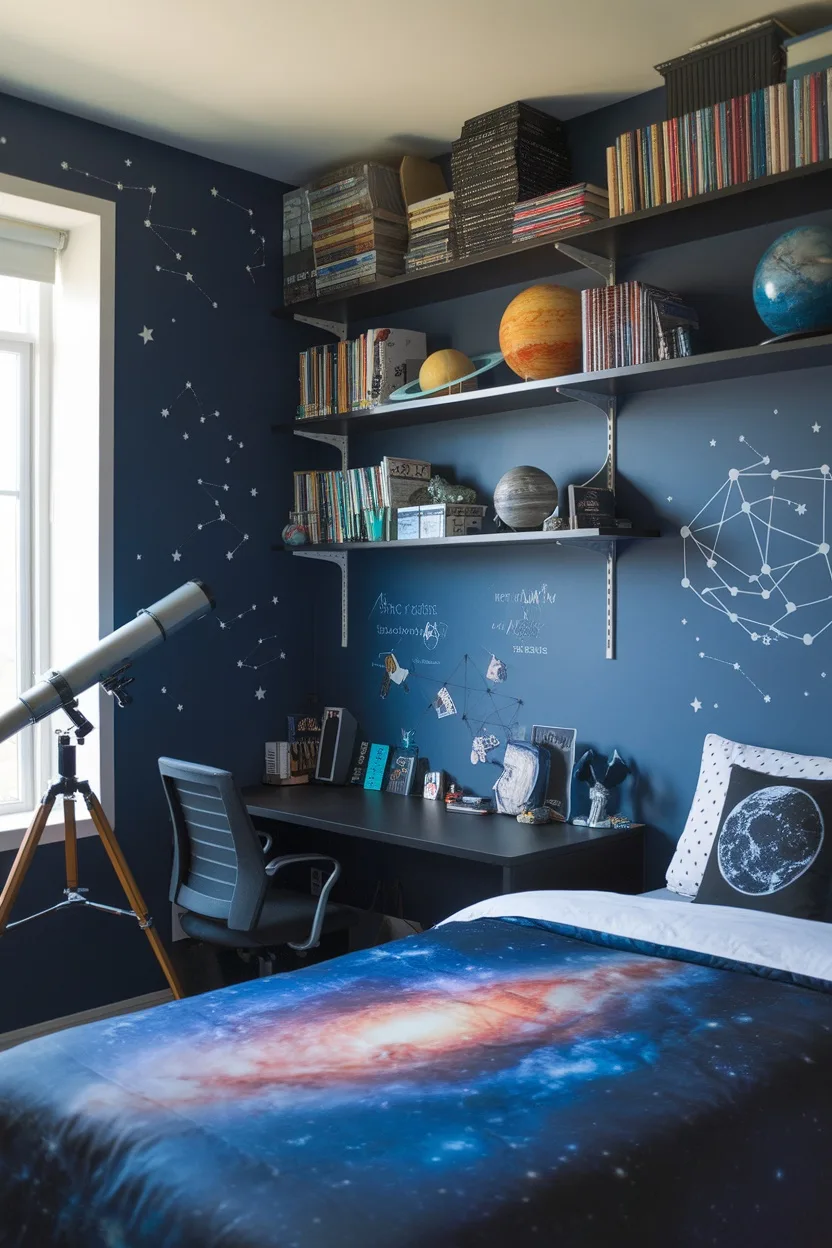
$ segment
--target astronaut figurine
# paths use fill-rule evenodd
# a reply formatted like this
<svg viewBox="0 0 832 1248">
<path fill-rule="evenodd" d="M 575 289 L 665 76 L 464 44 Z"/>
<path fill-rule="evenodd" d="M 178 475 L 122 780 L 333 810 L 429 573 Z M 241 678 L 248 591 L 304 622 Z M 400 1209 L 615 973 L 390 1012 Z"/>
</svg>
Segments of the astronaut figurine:
<svg viewBox="0 0 832 1248">
<path fill-rule="evenodd" d="M 591 806 L 588 816 L 575 818 L 573 822 L 578 825 L 600 828 L 613 827 L 613 820 L 607 816 L 607 806 L 611 789 L 618 786 L 629 773 L 629 767 L 615 749 L 605 764 L 599 759 L 597 764 L 593 750 L 588 750 L 580 757 L 574 773 L 578 779 L 590 785 Z M 615 823 L 626 822 L 616 818 Z"/>
</svg>

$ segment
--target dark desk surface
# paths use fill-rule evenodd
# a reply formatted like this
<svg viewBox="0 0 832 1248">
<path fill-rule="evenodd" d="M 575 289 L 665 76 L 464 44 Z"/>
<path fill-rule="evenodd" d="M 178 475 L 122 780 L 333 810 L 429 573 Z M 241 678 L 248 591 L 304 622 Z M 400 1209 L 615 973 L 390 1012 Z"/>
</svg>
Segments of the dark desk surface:
<svg viewBox="0 0 832 1248">
<path fill-rule="evenodd" d="M 251 816 L 268 819 L 500 866 L 512 866 L 541 860 L 600 841 L 620 840 L 642 836 L 642 826 L 629 829 L 592 829 L 569 824 L 525 825 L 508 816 L 494 814 L 483 816 L 448 813 L 443 802 L 365 790 L 360 787 L 319 785 L 287 786 L 260 786 L 243 788 L 243 796 Z"/>
</svg>

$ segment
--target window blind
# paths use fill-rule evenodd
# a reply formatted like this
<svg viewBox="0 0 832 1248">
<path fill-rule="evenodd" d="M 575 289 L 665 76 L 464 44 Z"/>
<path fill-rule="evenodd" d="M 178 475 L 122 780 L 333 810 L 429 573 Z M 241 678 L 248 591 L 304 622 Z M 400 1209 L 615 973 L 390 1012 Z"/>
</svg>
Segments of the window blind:
<svg viewBox="0 0 832 1248">
<path fill-rule="evenodd" d="M 67 245 L 68 233 L 56 229 L 0 217 L 0 275 L 51 283 L 55 283 L 57 254 Z"/>
</svg>

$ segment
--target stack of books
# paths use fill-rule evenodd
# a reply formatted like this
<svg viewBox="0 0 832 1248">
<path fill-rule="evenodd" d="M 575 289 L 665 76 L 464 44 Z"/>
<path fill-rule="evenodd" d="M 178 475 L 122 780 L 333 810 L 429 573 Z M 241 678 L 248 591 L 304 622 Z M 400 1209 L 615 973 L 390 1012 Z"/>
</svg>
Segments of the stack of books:
<svg viewBox="0 0 832 1248">
<path fill-rule="evenodd" d="M 429 483 L 432 467 L 428 461 L 387 457 L 379 465 L 339 471 L 298 471 L 294 473 L 294 509 L 290 519 L 307 527 L 312 544 L 388 540 L 394 535 L 396 509 L 410 504 L 414 496 Z"/>
<path fill-rule="evenodd" d="M 296 419 L 301 420 L 367 409 L 386 401 L 392 391 L 416 378 L 426 355 L 426 339 L 424 333 L 402 329 L 370 329 L 356 339 L 314 347 L 299 355 L 299 381 L 300 393 Z"/>
<path fill-rule="evenodd" d="M 358 163 L 332 173 L 312 185 L 308 191 L 315 262 L 317 295 L 322 295 L 374 282 L 380 277 L 399 275 L 404 271 L 404 254 L 407 244 L 407 219 L 397 171 L 375 163 Z"/>
<path fill-rule="evenodd" d="M 606 190 L 585 182 L 516 203 L 514 211 L 513 241 L 520 241 L 554 232 L 585 226 L 609 216 L 609 199 Z"/>
<path fill-rule="evenodd" d="M 406 272 L 410 272 L 437 264 L 450 262 L 455 256 L 455 240 L 453 218 L 454 193 L 450 191 L 410 204 L 408 208 L 409 247 L 405 257 Z"/>
<path fill-rule="evenodd" d="M 283 279 L 284 303 L 290 304 L 309 299 L 314 299 L 316 294 L 315 263 L 312 239 L 312 229 L 308 193 L 304 187 L 285 193 L 283 197 Z"/>
<path fill-rule="evenodd" d="M 691 331 L 699 327 L 696 313 L 675 294 L 637 281 L 631 281 L 616 285 L 582 291 L 583 368 L 585 372 L 617 368 L 692 355 Z"/>
<path fill-rule="evenodd" d="M 514 207 L 516 203 L 568 185 L 570 181 L 570 163 L 562 122 L 522 102 L 516 102 L 464 122 L 461 137 L 452 144 L 452 170 L 455 199 L 455 223 L 458 252 L 462 255 L 509 244 L 512 238 Z"/>
<path fill-rule="evenodd" d="M 832 156 L 832 67 L 794 77 L 787 87 L 791 95 L 792 125 L 792 144 L 795 168 L 828 159 Z"/>
</svg>

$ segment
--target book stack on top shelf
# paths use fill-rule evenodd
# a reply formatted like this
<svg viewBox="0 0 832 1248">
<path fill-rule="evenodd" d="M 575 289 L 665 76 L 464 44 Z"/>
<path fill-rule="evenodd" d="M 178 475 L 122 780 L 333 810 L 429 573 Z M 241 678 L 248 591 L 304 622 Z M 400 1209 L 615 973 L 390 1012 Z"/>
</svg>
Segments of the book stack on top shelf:
<svg viewBox="0 0 832 1248">
<path fill-rule="evenodd" d="M 453 216 L 454 193 L 450 191 L 408 205 L 409 247 L 405 257 L 406 271 L 411 272 L 440 263 L 447 263 L 455 258 L 455 236 Z"/>
<path fill-rule="evenodd" d="M 308 191 L 316 274 L 316 291 L 319 296 L 374 282 L 380 277 L 399 275 L 404 271 L 404 255 L 407 244 L 407 220 L 397 172 L 386 166 L 368 162 L 353 164 L 327 175 L 312 185 Z"/>
<path fill-rule="evenodd" d="M 296 420 L 302 420 L 368 409 L 386 401 L 392 391 L 416 378 L 426 355 L 426 338 L 424 333 L 403 329 L 369 329 L 356 339 L 314 347 L 299 354 L 299 380 L 300 394 Z"/>
<path fill-rule="evenodd" d="M 607 191 L 592 184 L 584 182 L 517 203 L 514 210 L 513 241 L 521 241 L 550 233 L 592 224 L 609 216 L 609 199 Z"/>
<path fill-rule="evenodd" d="M 570 163 L 562 122 L 522 102 L 516 102 L 464 122 L 461 137 L 452 144 L 452 166 L 457 244 L 460 256 L 511 243 L 515 203 L 568 185 L 570 181 Z"/>
<path fill-rule="evenodd" d="M 698 327 L 696 312 L 674 294 L 637 281 L 631 281 L 617 285 L 585 290 L 581 293 L 582 309 L 583 366 L 585 372 L 617 368 L 692 355 L 691 330 Z"/>
</svg>

